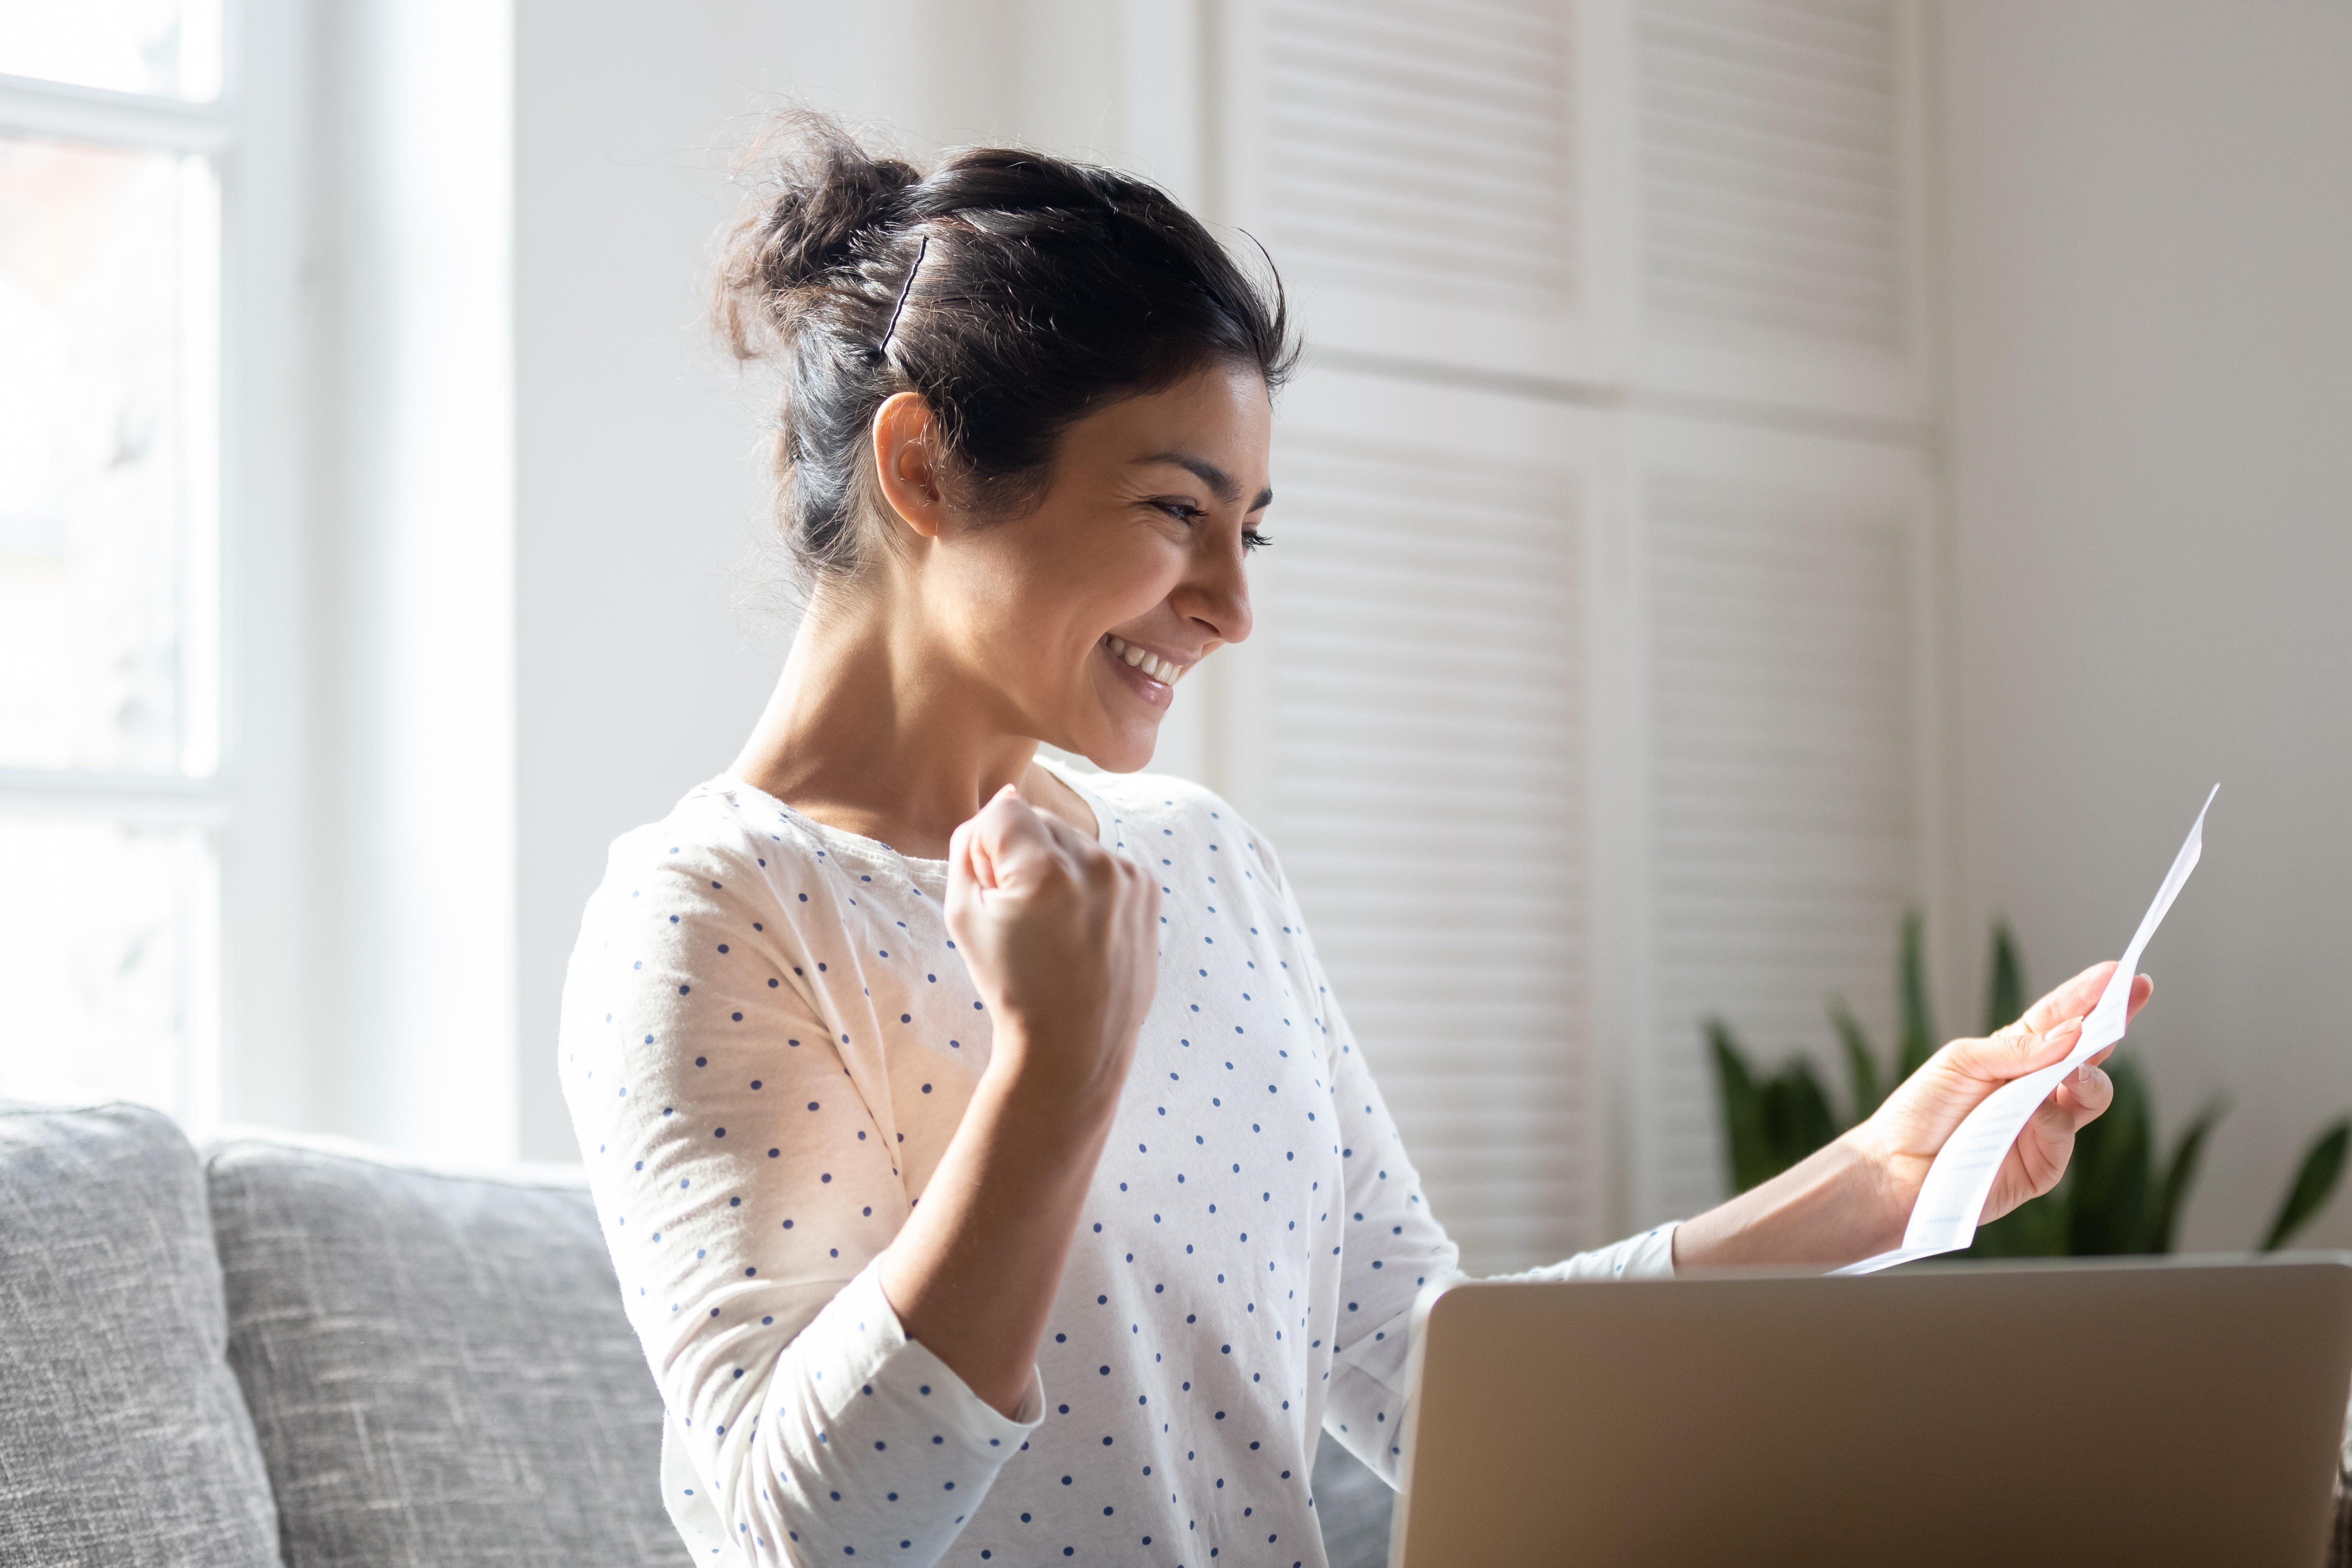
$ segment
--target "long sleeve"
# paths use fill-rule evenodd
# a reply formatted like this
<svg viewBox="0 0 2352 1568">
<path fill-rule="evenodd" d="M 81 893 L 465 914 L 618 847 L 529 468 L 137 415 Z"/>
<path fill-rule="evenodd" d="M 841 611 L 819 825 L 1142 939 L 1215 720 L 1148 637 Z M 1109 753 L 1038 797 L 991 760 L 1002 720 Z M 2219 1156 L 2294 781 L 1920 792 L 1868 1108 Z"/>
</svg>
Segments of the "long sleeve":
<svg viewBox="0 0 2352 1568">
<path fill-rule="evenodd" d="M 1034 1380 L 1019 1420 L 1006 1419 L 920 1344 L 909 1342 L 877 1282 L 873 1264 L 911 1210 L 887 1079 L 859 1072 L 875 1018 L 834 1016 L 811 974 L 845 963 L 839 926 L 777 918 L 803 899 L 762 857 L 700 847 L 668 855 L 625 838 L 589 914 L 567 986 L 561 1068 L 621 1287 L 696 1486 L 666 1487 L 673 1516 L 688 1534 L 734 1542 L 741 1562 L 773 1564 L 871 1555 L 929 1564 L 943 1553 L 1039 1417 L 1043 1391 Z"/>
</svg>

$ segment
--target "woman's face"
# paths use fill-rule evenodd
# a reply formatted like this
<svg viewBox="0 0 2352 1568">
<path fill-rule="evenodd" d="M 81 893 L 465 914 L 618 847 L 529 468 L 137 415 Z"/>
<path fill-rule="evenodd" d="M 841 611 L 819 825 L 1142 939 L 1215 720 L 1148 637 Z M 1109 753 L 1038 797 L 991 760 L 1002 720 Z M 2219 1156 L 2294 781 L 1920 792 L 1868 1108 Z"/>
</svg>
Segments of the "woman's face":
<svg viewBox="0 0 2352 1568">
<path fill-rule="evenodd" d="M 978 526 L 944 511 L 917 574 L 929 626 L 946 637 L 942 649 L 1006 732 L 1044 741 L 1115 771 L 1135 771 L 1150 761 L 1160 723 L 1197 665 L 1217 647 L 1244 639 L 1252 626 L 1244 561 L 1272 496 L 1269 482 L 1270 396 L 1255 370 L 1217 366 L 1164 391 L 1122 400 L 1077 421 L 1064 434 L 1043 502 L 1029 515 Z"/>
</svg>

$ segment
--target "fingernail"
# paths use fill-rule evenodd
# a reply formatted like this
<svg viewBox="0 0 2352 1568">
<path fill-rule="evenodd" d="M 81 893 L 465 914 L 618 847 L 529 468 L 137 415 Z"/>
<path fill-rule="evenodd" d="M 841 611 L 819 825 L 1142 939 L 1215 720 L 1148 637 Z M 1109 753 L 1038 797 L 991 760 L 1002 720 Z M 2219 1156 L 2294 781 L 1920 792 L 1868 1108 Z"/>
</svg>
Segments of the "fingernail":
<svg viewBox="0 0 2352 1568">
<path fill-rule="evenodd" d="M 2084 1020 L 2078 1017 L 2066 1020 L 2050 1029 L 2043 1037 L 2047 1041 L 2055 1041 L 2071 1034 L 2080 1032 Z"/>
<path fill-rule="evenodd" d="M 2079 1094 L 2084 1094 L 2106 1081 L 2106 1075 L 2099 1068 L 2085 1062 L 2076 1070 L 2074 1087 Z"/>
</svg>

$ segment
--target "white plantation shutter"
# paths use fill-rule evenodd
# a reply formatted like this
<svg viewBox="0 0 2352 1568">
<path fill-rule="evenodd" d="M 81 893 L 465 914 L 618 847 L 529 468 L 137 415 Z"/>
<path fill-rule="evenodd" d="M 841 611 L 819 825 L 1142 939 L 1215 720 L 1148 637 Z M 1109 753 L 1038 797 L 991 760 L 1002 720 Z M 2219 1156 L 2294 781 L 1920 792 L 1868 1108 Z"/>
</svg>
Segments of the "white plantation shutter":
<svg viewBox="0 0 2352 1568">
<path fill-rule="evenodd" d="M 1260 631 L 1226 674 L 1247 688 L 1234 743 L 1241 805 L 1277 844 L 1341 1003 L 1426 1184 L 1429 1199 L 1475 1268 L 1517 1267 L 1563 1256 L 1600 1230 L 1584 991 L 1581 483 L 1569 414 L 1474 394 L 1427 392 L 1321 371 L 1297 390 L 1280 422 L 1271 548 L 1253 573 Z"/>
<path fill-rule="evenodd" d="M 1276 426 L 1275 548 L 1256 570 L 1260 633 L 1202 682 L 1204 772 L 1276 838 L 1439 1213 L 1483 1269 L 1529 1263 L 1722 1197 L 1721 1129 L 1699 1022 L 1719 1012 L 1766 1060 L 1812 1048 L 1844 1095 L 1823 1004 L 1843 993 L 1887 1047 L 1899 911 L 1930 897 L 1934 710 L 1924 474 L 1928 411 L 1919 280 L 1921 26 L 1914 0 L 1226 0 L 1214 49 L 1217 216 L 1264 239 L 1283 270 L 1317 358 Z"/>
<path fill-rule="evenodd" d="M 1643 339 L 1638 378 L 1686 390 L 1770 398 L 1874 415 L 1907 413 L 1914 394 L 1910 268 L 1916 32 L 1912 7 L 1896 0 L 1641 0 L 1637 9 L 1639 247 Z"/>
<path fill-rule="evenodd" d="M 1429 0 L 1277 0 L 1269 9 L 1269 234 L 1307 275 L 1412 300 L 1435 296 L 1487 309 L 1558 310 L 1573 290 L 1567 102 L 1567 12 L 1552 4 L 1438 5 Z"/>
<path fill-rule="evenodd" d="M 1228 103 L 1236 129 L 1226 166 L 1230 218 L 1261 237 L 1281 261 L 1318 340 L 1326 347 L 1551 374 L 1587 368 L 1582 147 L 1570 7 L 1555 0 L 1241 0 L 1231 8 Z"/>
<path fill-rule="evenodd" d="M 1729 328 L 1800 333 L 1894 352 L 1901 342 L 1899 163 L 1890 129 L 1896 108 L 1896 43 L 1893 6 L 1879 0 L 1647 0 L 1639 16 L 1645 90 L 1640 131 L 1648 217 L 1643 256 L 1650 313 L 1659 331 Z"/>
<path fill-rule="evenodd" d="M 1846 997 L 1885 1056 L 1893 1051 L 1894 980 L 1899 916 L 1923 890 L 1919 756 L 1926 679 L 1919 650 L 1920 489 L 1915 459 L 1903 452 L 1646 419 L 1637 437 L 1646 709 L 1651 1012 L 1641 1099 L 1649 1136 L 1637 1170 L 1637 1221 L 1694 1212 L 1724 1196 L 1720 1117 L 1702 1025 L 1709 1016 L 1726 1018 L 1754 1058 L 1772 1064 L 1801 1049 L 1814 1055 L 1835 1105 L 1846 1105 L 1851 1087 L 1824 1009 L 1831 995 Z"/>
</svg>

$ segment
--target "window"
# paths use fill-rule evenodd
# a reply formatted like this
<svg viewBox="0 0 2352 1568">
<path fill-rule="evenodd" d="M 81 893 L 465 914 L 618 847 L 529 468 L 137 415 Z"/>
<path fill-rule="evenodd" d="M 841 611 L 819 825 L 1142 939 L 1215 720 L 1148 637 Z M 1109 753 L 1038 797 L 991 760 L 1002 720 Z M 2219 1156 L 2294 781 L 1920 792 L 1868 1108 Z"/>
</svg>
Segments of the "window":
<svg viewBox="0 0 2352 1568">
<path fill-rule="evenodd" d="M 201 1125 L 217 1116 L 220 1013 L 220 837 L 231 813 L 222 751 L 222 179 L 232 139 L 219 0 L 87 0 L 71 5 L 0 7 L 0 1097 L 131 1097 Z"/>
</svg>

